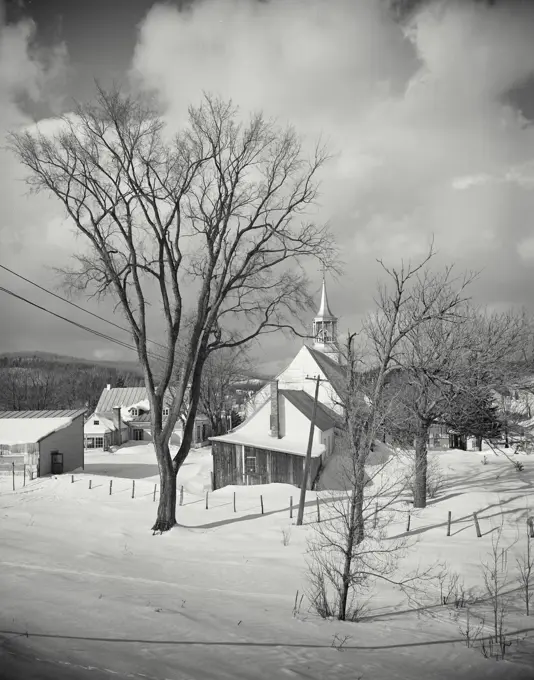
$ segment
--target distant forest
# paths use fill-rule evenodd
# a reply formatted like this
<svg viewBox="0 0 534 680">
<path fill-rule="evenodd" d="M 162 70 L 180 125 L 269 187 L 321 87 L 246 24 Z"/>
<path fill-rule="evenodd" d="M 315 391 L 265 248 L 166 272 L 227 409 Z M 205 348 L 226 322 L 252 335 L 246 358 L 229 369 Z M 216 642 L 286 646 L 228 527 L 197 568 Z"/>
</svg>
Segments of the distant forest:
<svg viewBox="0 0 534 680">
<path fill-rule="evenodd" d="M 95 408 L 101 393 L 108 383 L 115 387 L 129 387 L 143 385 L 143 378 L 134 364 L 118 364 L 109 362 L 92 362 L 88 360 L 43 353 L 0 355 L 0 410 L 46 410 L 86 408 L 89 415 Z"/>
</svg>

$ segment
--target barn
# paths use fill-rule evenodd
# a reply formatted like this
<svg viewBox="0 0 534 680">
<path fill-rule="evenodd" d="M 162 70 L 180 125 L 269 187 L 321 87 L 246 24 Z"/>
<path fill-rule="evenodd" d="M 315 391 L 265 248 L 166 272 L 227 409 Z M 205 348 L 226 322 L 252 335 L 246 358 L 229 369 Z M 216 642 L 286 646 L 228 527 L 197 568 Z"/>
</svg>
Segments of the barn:
<svg viewBox="0 0 534 680">
<path fill-rule="evenodd" d="M 52 473 L 56 474 L 75 470 L 84 466 L 84 409 L 78 410 L 16 411 L 0 411 L 0 467 L 5 471 L 11 471 L 14 462 L 16 472 L 21 472 L 25 469 L 27 474 L 41 477 Z"/>
</svg>

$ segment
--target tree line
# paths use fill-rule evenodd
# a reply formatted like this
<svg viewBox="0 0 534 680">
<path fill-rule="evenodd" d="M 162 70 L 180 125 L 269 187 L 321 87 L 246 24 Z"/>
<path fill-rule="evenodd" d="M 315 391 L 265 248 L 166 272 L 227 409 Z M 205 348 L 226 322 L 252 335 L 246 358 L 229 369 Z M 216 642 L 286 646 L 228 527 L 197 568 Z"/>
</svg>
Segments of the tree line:
<svg viewBox="0 0 534 680">
<path fill-rule="evenodd" d="M 111 366 L 110 367 L 74 360 L 55 360 L 51 358 L 36 356 L 10 356 L 0 357 L 0 409 L 9 411 L 32 410 L 87 409 L 88 414 L 93 413 L 103 389 L 109 384 L 115 387 L 130 387 L 142 384 L 142 378 L 138 373 Z"/>
</svg>

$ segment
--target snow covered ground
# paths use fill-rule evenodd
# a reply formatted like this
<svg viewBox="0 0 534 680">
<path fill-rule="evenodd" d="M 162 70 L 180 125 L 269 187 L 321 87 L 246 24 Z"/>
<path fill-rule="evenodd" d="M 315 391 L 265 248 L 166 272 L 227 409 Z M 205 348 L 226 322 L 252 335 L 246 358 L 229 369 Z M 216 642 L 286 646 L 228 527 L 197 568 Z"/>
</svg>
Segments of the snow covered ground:
<svg viewBox="0 0 534 680">
<path fill-rule="evenodd" d="M 467 648 L 448 608 L 437 606 L 414 612 L 393 587 L 378 586 L 368 617 L 358 624 L 321 620 L 303 605 L 298 615 L 293 615 L 295 595 L 305 589 L 306 536 L 312 532 L 316 518 L 315 493 L 309 492 L 304 527 L 295 527 L 289 516 L 290 495 L 296 506 L 299 490 L 287 485 L 225 488 L 205 496 L 210 484 L 211 456 L 208 448 L 192 451 L 177 480 L 184 489 L 184 505 L 178 511 L 179 526 L 164 536 L 153 536 L 149 530 L 155 515 L 154 486 L 159 480 L 152 446 L 142 443 L 121 448 L 115 453 L 87 452 L 85 471 L 74 474 L 35 480 L 12 491 L 10 478 L 0 478 L 0 678 L 92 678 L 147 678 L 151 680 L 271 679 L 286 678 L 372 680 L 395 679 L 506 678 L 512 680 L 533 680 L 534 649 L 527 635 L 534 635 L 534 616 L 527 619 L 518 605 L 510 614 L 509 630 L 530 629 L 508 651 L 508 662 L 485 659 L 479 651 Z M 408 565 L 429 564 L 441 558 L 462 575 L 467 586 L 480 584 L 480 561 L 486 556 L 503 511 L 505 543 L 524 533 L 528 500 L 534 489 L 534 457 L 520 456 L 526 469 L 519 473 L 504 457 L 486 453 L 488 465 L 481 465 L 481 453 L 453 451 L 435 454 L 447 481 L 439 496 L 411 518 L 411 533 L 418 541 L 405 560 Z M 478 511 L 483 537 L 477 540 L 470 513 Z M 453 514 L 451 537 L 446 537 L 447 511 Z M 393 535 L 405 533 L 404 523 L 390 527 Z M 290 532 L 289 545 L 283 545 L 282 531 Z M 236 490 L 236 513 L 232 505 Z"/>
</svg>

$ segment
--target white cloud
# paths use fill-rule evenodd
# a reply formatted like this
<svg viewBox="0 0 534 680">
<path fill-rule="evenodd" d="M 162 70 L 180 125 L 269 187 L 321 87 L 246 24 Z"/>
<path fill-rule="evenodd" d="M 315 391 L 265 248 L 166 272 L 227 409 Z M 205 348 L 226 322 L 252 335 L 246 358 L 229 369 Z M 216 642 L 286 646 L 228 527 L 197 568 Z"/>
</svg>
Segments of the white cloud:
<svg viewBox="0 0 534 680">
<path fill-rule="evenodd" d="M 342 0 L 273 0 L 261 4 L 245 0 L 207 0 L 182 13 L 168 5 L 154 6 L 141 26 L 133 64 L 134 79 L 159 96 L 173 125 L 183 121 L 188 103 L 198 101 L 204 89 L 232 98 L 246 110 L 260 108 L 294 124 L 303 134 L 328 138 L 337 157 L 324 169 L 320 217 L 331 222 L 349 267 L 336 288 L 337 311 L 348 314 L 342 326 L 349 326 L 369 302 L 378 272 L 375 257 L 384 257 L 390 261 L 423 253 L 433 235 L 442 260 L 455 260 L 459 267 L 491 270 L 477 291 L 484 302 L 526 294 L 516 246 L 532 228 L 530 217 L 534 212 L 534 198 L 527 175 L 517 171 L 534 158 L 534 129 L 505 99 L 506 92 L 534 73 L 534 5 L 509 3 L 494 7 L 468 1 L 428 3 L 416 16 L 406 33 L 385 11 L 385 3 Z"/>
</svg>

